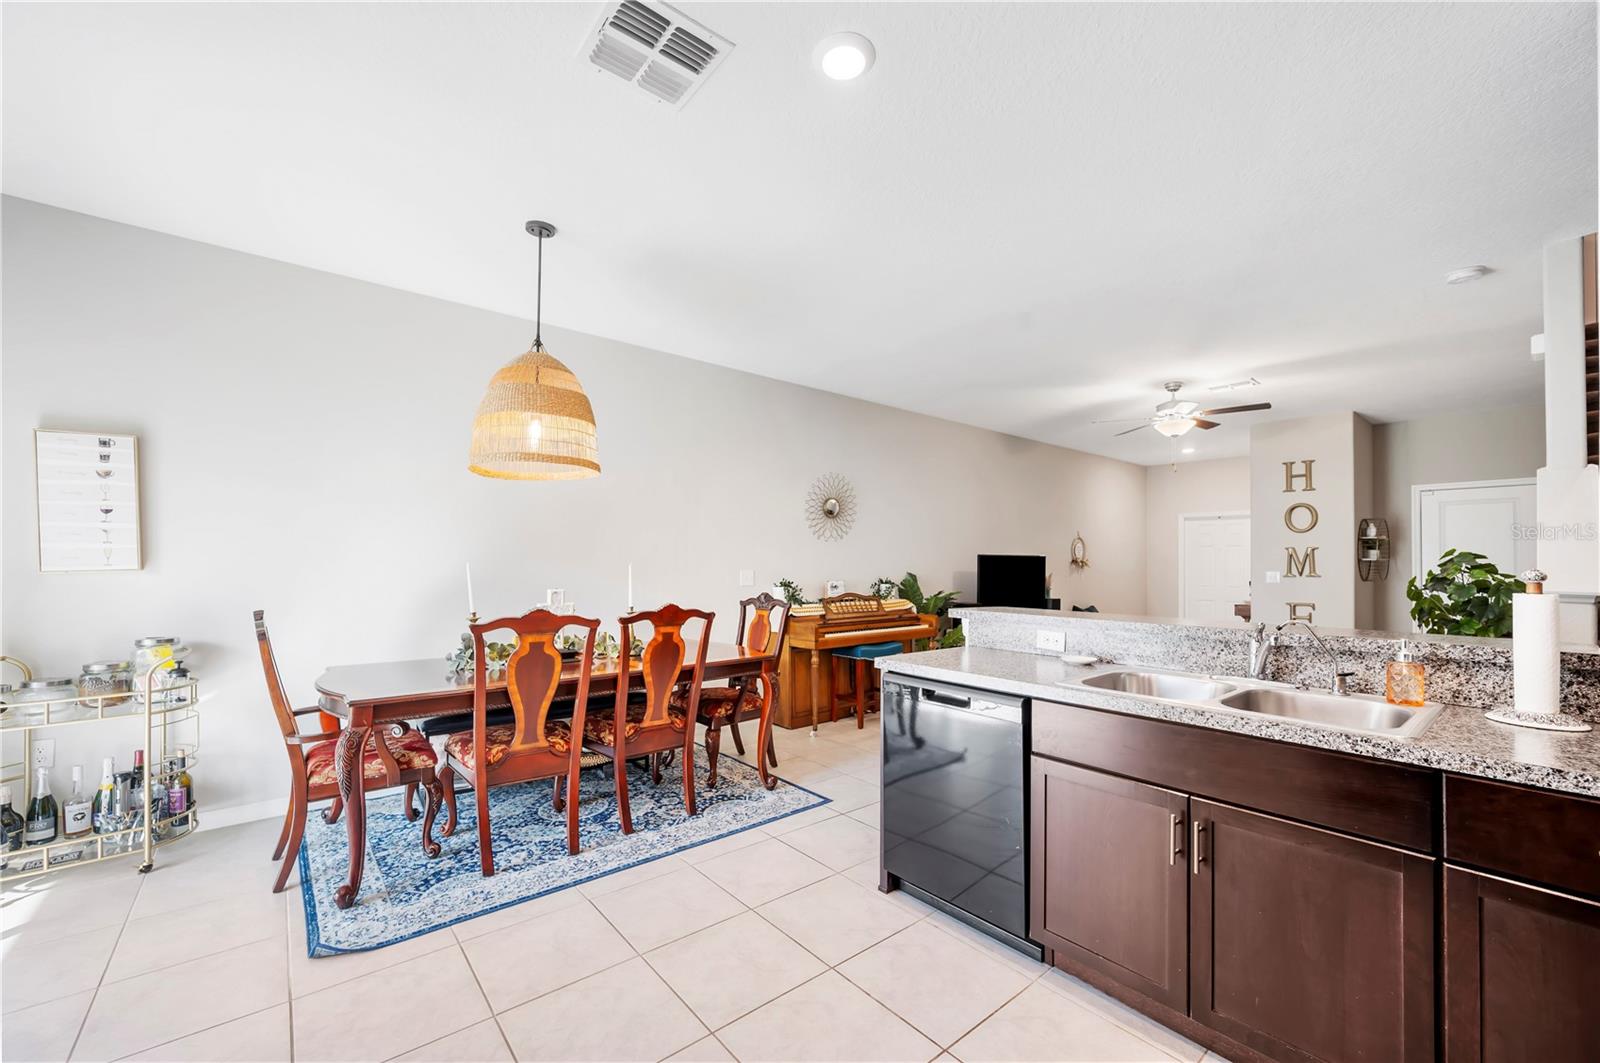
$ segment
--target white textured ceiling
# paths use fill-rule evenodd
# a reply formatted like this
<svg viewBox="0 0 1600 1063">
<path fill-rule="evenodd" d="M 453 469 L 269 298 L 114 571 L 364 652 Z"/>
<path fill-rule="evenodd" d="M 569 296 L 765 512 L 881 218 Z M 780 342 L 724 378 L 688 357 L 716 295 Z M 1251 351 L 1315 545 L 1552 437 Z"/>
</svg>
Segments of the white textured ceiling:
<svg viewBox="0 0 1600 1063">
<path fill-rule="evenodd" d="M 601 10 L 592 5 L 10 5 L 4 7 L 4 190 L 17 196 L 465 303 L 531 316 L 533 247 L 520 224 L 541 216 L 562 229 L 548 249 L 545 308 L 552 323 L 927 413 L 1146 463 L 1167 460 L 1170 445 L 1150 431 L 1119 439 L 1088 419 L 1145 413 L 1168 377 L 1208 384 L 1254 375 L 1266 386 L 1217 400 L 1276 404 L 1198 437 L 1196 459 L 1244 452 L 1250 419 L 1353 408 L 1379 420 L 1538 399 L 1540 376 L 1526 345 L 1539 326 L 1540 245 L 1596 228 L 1596 12 L 1592 4 L 926 5 L 681 4 L 738 47 L 681 113 L 588 66 L 579 49 Z M 878 47 L 878 65 L 857 83 L 827 83 L 810 68 L 814 43 L 841 28 L 864 32 Z M 441 360 L 490 372 L 513 351 L 440 351 Z M 1475 284 L 1445 287 L 1445 271 L 1482 262 L 1497 272 Z"/>
</svg>

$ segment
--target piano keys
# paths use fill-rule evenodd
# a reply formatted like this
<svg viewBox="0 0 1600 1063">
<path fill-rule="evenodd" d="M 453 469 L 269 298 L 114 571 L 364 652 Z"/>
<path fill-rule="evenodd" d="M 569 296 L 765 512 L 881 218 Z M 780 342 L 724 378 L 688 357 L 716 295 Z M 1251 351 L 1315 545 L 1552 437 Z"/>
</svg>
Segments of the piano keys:
<svg viewBox="0 0 1600 1063">
<path fill-rule="evenodd" d="M 839 648 L 896 641 L 909 653 L 915 641 L 937 635 L 938 617 L 918 614 L 911 603 L 902 599 L 884 599 L 858 594 L 843 594 L 793 608 L 788 624 L 787 640 L 779 661 L 779 700 L 773 722 L 787 728 L 810 726 L 813 720 L 828 720 L 834 695 L 832 653 Z"/>
</svg>

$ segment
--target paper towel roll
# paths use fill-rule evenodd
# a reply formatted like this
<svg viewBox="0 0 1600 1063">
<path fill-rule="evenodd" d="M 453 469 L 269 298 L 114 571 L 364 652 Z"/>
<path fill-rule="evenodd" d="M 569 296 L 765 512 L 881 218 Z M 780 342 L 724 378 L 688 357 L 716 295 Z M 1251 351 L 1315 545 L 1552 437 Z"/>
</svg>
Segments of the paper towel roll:
<svg viewBox="0 0 1600 1063">
<path fill-rule="evenodd" d="M 1517 712 L 1554 714 L 1559 711 L 1560 688 L 1559 623 L 1558 615 L 1559 599 L 1556 595 L 1518 593 L 1513 596 L 1513 632 L 1514 708 Z"/>
</svg>

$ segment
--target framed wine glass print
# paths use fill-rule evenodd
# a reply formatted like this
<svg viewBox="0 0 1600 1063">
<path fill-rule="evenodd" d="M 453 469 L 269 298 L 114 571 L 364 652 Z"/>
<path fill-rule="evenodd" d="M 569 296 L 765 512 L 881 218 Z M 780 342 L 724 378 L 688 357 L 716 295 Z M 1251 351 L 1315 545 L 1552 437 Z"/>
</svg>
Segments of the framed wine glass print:
<svg viewBox="0 0 1600 1063">
<path fill-rule="evenodd" d="M 39 559 L 40 572 L 124 571 L 142 568 L 139 498 L 137 436 L 37 429 L 35 433 L 36 483 Z"/>
</svg>

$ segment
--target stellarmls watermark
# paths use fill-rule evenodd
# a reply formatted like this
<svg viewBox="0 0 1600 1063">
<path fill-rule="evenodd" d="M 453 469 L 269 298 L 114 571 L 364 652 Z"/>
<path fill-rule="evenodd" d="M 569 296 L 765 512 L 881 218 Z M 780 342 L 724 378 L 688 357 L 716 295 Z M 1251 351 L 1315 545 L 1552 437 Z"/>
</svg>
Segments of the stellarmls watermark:
<svg viewBox="0 0 1600 1063">
<path fill-rule="evenodd" d="M 1600 539 L 1600 522 L 1572 522 L 1548 524 L 1540 522 L 1534 523 L 1512 523 L 1511 528 L 1511 536 L 1514 541 L 1570 541 L 1585 542 Z"/>
</svg>

